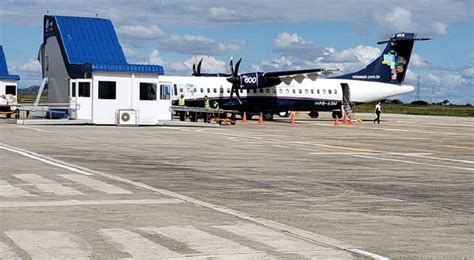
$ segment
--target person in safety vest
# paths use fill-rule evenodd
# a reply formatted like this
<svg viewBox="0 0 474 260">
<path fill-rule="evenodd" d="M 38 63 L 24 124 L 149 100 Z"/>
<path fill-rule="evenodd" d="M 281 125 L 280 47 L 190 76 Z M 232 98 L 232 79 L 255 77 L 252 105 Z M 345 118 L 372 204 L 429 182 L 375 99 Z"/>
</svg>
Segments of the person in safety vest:
<svg viewBox="0 0 474 260">
<path fill-rule="evenodd" d="M 210 101 L 207 95 L 204 98 L 204 108 L 208 110 L 210 109 Z M 209 112 L 205 112 L 204 115 L 204 122 L 207 123 L 208 123 L 209 119 Z"/>
<path fill-rule="evenodd" d="M 181 94 L 179 98 L 178 99 L 178 106 L 183 107 L 184 109 L 185 103 L 185 99 L 184 94 Z M 180 121 L 185 121 L 185 117 L 186 113 L 185 111 L 179 111 L 180 119 Z"/>
</svg>

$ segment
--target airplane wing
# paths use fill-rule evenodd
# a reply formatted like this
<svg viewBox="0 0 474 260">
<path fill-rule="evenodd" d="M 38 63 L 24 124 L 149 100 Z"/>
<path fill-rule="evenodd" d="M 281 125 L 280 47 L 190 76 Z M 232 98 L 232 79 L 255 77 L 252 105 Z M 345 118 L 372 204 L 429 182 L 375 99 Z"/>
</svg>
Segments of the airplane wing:
<svg viewBox="0 0 474 260">
<path fill-rule="evenodd" d="M 263 73 L 263 77 L 268 78 L 266 79 L 275 78 L 282 78 L 299 76 L 310 77 L 308 78 L 316 77 L 320 74 L 318 73 L 329 74 L 339 70 L 337 69 L 320 68 L 318 69 L 294 70 L 284 71 L 271 72 L 267 72 Z"/>
</svg>

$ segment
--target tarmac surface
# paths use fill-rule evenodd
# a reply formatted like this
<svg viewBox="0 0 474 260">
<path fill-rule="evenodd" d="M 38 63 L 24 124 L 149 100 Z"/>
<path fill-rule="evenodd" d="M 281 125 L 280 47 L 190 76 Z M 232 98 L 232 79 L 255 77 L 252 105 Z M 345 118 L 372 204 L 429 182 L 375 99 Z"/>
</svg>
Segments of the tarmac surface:
<svg viewBox="0 0 474 260">
<path fill-rule="evenodd" d="M 119 258 L 158 259 L 474 259 L 474 118 L 416 116 L 383 114 L 381 125 L 373 125 L 370 114 L 357 115 L 368 120 L 335 128 L 329 114 L 323 113 L 317 120 L 300 115 L 296 125 L 290 125 L 288 119 L 280 119 L 260 125 L 255 121 L 217 128 L 14 125 L 11 120 L 0 119 L 0 259 L 115 259 Z"/>
</svg>

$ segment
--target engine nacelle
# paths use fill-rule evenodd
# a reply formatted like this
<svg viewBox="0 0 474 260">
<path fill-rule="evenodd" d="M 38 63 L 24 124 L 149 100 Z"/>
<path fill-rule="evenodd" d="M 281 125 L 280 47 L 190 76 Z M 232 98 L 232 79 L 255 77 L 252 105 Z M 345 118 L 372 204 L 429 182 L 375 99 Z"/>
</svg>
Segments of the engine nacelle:
<svg viewBox="0 0 474 260">
<path fill-rule="evenodd" d="M 241 74 L 240 77 L 240 87 L 243 89 L 252 89 L 268 87 L 266 85 L 265 79 L 262 72 L 257 72 L 255 73 L 249 73 Z"/>
</svg>

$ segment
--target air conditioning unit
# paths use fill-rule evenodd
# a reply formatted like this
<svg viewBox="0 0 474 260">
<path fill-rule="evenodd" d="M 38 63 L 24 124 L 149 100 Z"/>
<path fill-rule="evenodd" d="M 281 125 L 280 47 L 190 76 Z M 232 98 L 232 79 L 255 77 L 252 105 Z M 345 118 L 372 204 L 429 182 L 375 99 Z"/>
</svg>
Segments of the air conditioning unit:
<svg viewBox="0 0 474 260">
<path fill-rule="evenodd" d="M 117 125 L 122 126 L 136 126 L 138 121 L 137 111 L 135 110 L 128 109 L 126 110 L 118 110 L 117 117 Z"/>
</svg>

